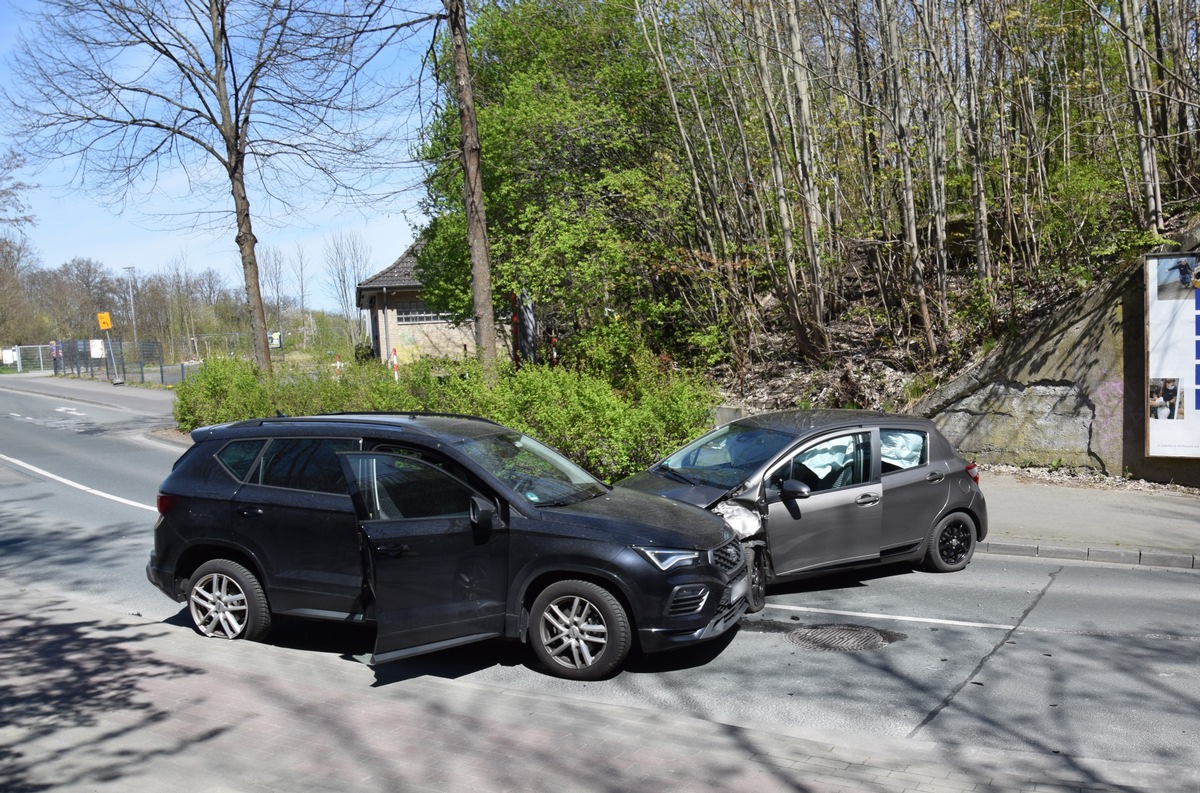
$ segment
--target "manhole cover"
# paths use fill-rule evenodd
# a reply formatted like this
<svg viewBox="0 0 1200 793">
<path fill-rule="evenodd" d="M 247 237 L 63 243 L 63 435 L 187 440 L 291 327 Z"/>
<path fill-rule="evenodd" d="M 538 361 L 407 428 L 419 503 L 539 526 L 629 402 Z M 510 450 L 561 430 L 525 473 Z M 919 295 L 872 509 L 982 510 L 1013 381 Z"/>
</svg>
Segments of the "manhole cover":
<svg viewBox="0 0 1200 793">
<path fill-rule="evenodd" d="M 793 630 L 786 634 L 787 641 L 804 649 L 824 651 L 855 651 L 879 649 L 891 643 L 892 639 L 889 635 L 870 627 L 845 624 L 809 626 Z"/>
</svg>

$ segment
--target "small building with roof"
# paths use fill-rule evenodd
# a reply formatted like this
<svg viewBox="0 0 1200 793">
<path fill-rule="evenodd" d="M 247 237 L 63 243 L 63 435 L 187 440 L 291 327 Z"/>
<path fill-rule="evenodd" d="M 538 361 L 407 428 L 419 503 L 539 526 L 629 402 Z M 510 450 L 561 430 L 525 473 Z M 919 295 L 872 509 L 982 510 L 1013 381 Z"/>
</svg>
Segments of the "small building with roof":
<svg viewBox="0 0 1200 793">
<path fill-rule="evenodd" d="M 356 289 L 357 306 L 367 313 L 373 355 L 386 362 L 394 355 L 400 363 L 426 356 L 447 357 L 475 354 L 474 323 L 452 324 L 450 314 L 433 310 L 421 300 L 422 285 L 416 273 L 417 258 L 424 245 L 423 237 L 418 237 L 402 255 L 388 267 L 359 283 Z"/>
</svg>

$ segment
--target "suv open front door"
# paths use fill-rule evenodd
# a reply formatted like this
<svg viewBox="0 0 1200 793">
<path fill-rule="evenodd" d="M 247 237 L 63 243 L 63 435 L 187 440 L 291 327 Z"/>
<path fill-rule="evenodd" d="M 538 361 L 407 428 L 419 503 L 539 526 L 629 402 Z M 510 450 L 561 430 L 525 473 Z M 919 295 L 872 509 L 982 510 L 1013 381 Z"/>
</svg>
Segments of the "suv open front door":
<svg viewBox="0 0 1200 793">
<path fill-rule="evenodd" d="M 498 636 L 503 633 L 507 590 L 508 532 L 496 519 L 494 503 L 434 464 L 405 455 L 379 452 L 339 453 L 358 516 L 365 579 L 374 599 L 377 636 L 371 663 L 381 663 Z"/>
</svg>

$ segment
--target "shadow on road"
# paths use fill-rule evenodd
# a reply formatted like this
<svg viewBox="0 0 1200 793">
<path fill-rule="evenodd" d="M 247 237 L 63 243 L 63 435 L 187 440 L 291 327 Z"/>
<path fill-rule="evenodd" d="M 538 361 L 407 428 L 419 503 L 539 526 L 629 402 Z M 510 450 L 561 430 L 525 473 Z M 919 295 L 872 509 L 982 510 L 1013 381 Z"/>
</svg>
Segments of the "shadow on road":
<svg viewBox="0 0 1200 793">
<path fill-rule="evenodd" d="M 151 734 L 171 715 L 166 703 L 157 701 L 151 692 L 161 683 L 202 674 L 203 669 L 163 662 L 136 646 L 164 629 L 155 625 L 131 631 L 124 625 L 119 630 L 100 622 L 63 618 L 73 610 L 67 602 L 54 602 L 47 608 L 18 615 L 0 615 L 0 711 L 0 721 L 7 729 L 0 733 L 0 778 L 7 793 L 27 793 L 50 789 L 84 789 L 100 781 L 114 781 L 153 758 L 180 753 L 223 732 L 221 727 L 171 739 Z M 53 762 L 83 752 L 89 759 L 88 763 Z"/>
</svg>

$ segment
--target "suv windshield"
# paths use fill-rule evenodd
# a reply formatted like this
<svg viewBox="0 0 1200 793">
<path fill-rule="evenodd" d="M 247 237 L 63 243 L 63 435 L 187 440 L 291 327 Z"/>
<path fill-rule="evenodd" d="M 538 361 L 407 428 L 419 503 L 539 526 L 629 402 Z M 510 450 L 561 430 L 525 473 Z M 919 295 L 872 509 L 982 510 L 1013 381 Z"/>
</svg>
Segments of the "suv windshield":
<svg viewBox="0 0 1200 793">
<path fill-rule="evenodd" d="M 496 434 L 460 440 L 455 445 L 512 488 L 533 505 L 542 507 L 567 505 L 592 498 L 607 492 L 607 487 L 584 470 L 540 442 L 516 432 L 503 432 Z"/>
<path fill-rule="evenodd" d="M 749 475 L 772 459 L 794 439 L 792 435 L 774 430 L 735 424 L 730 424 L 719 428 L 689 444 L 665 459 L 651 470 L 689 483 L 730 489 L 744 481 Z"/>
</svg>

